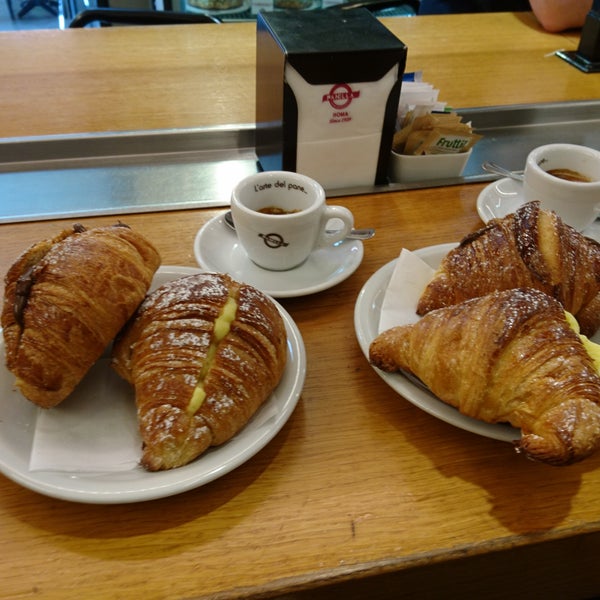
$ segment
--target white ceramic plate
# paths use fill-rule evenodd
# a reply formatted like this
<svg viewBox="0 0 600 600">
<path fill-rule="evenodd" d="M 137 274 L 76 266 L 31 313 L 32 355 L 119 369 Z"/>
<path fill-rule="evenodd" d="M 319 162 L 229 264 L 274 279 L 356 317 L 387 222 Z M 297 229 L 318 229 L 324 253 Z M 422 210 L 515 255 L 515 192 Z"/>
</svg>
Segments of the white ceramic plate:
<svg viewBox="0 0 600 600">
<path fill-rule="evenodd" d="M 523 205 L 524 201 L 522 194 L 522 184 L 510 178 L 504 178 L 491 183 L 482 190 L 479 195 L 477 201 L 477 210 L 480 217 L 485 223 L 494 218 L 502 218 L 509 214 L 514 212 Z M 600 220 L 597 220 L 581 233 L 600 242 Z"/>
<path fill-rule="evenodd" d="M 297 268 L 286 271 L 270 271 L 259 267 L 248 258 L 234 231 L 223 222 L 223 215 L 213 218 L 200 229 L 194 241 L 194 254 L 199 265 L 205 269 L 228 274 L 239 281 L 245 282 L 276 298 L 298 297 L 315 293 L 335 286 L 353 274 L 363 260 L 363 243 L 357 240 L 346 240 L 336 245 L 314 251 L 304 263 Z"/>
<path fill-rule="evenodd" d="M 47 496 L 84 503 L 113 504 L 143 501 L 174 495 L 203 485 L 228 473 L 252 457 L 272 440 L 291 416 L 302 391 L 306 370 L 306 356 L 301 334 L 289 314 L 277 304 L 284 320 L 288 337 L 288 351 L 287 364 L 279 386 L 243 430 L 222 446 L 211 449 L 192 463 L 173 470 L 151 473 L 138 466 L 131 470 L 107 473 L 85 472 L 29 471 L 29 461 L 38 409 L 13 388 L 14 377 L 6 370 L 3 359 L 0 371 L 0 471 L 18 484 Z M 202 271 L 196 268 L 164 266 L 160 268 L 154 279 L 153 288 L 173 279 Z M 0 343 L 0 354 L 4 357 L 5 349 L 3 339 Z M 124 387 L 124 394 L 130 394 L 133 403 L 133 391 Z M 137 429 L 134 412 L 130 427 Z"/>
<path fill-rule="evenodd" d="M 404 375 L 387 373 L 375 368 L 375 370 L 390 387 L 413 404 L 435 417 L 464 430 L 501 441 L 511 442 L 520 438 L 520 431 L 508 425 L 500 424 L 490 424 L 463 415 L 455 408 L 443 402 L 422 386 L 413 382 Z M 378 334 L 379 319 L 384 295 L 395 267 L 396 259 L 379 269 L 365 284 L 359 294 L 355 307 L 354 321 L 356 334 L 362 351 L 368 360 L 369 345 Z M 414 251 L 417 255 L 432 267 L 437 268 L 442 259 L 456 244 L 445 244 Z"/>
</svg>

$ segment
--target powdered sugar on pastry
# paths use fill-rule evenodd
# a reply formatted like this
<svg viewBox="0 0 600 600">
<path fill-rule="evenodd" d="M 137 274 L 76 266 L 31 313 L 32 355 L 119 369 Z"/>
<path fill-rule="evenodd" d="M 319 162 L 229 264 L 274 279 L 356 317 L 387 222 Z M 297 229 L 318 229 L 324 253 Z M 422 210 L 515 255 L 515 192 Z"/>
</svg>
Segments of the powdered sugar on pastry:
<svg viewBox="0 0 600 600">
<path fill-rule="evenodd" d="M 115 345 L 113 363 L 116 370 L 134 385 L 141 433 L 144 443 L 142 463 L 149 470 L 169 469 L 186 464 L 200 455 L 210 446 L 225 443 L 244 426 L 277 385 L 282 375 L 286 359 L 286 336 L 284 323 L 275 304 L 257 289 L 234 281 L 225 274 L 205 273 L 183 278 L 167 283 L 149 296 Z"/>
</svg>

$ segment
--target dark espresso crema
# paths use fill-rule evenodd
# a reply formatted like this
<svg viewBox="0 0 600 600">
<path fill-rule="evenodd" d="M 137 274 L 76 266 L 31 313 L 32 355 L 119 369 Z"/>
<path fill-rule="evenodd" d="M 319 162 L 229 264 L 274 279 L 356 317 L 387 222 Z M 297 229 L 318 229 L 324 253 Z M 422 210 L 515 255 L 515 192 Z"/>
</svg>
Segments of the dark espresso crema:
<svg viewBox="0 0 600 600">
<path fill-rule="evenodd" d="M 574 170 L 565 168 L 559 168 L 555 169 L 547 170 L 547 173 L 564 180 L 578 182 L 592 182 L 592 179 Z"/>
<path fill-rule="evenodd" d="M 292 214 L 300 212 L 300 209 L 296 209 L 286 210 L 282 208 L 274 206 L 269 206 L 261 208 L 256 211 L 263 214 L 276 215 L 283 215 Z"/>
</svg>

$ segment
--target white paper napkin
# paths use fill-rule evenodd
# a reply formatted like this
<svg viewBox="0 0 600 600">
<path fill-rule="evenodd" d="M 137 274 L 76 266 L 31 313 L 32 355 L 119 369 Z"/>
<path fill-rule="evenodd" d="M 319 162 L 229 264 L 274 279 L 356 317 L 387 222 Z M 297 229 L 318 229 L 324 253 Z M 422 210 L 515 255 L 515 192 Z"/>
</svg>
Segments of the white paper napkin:
<svg viewBox="0 0 600 600">
<path fill-rule="evenodd" d="M 102 358 L 91 370 L 72 395 L 61 404 L 51 409 L 39 409 L 34 435 L 29 467 L 31 471 L 49 471 L 98 473 L 130 470 L 136 467 L 140 459 L 141 441 L 137 428 L 135 403 L 132 388 L 116 374 L 110 367 L 108 358 Z"/>
<path fill-rule="evenodd" d="M 398 325 L 411 324 L 418 321 L 419 317 L 416 312 L 417 303 L 425 287 L 431 279 L 435 271 L 419 257 L 406 249 L 402 249 L 391 277 L 383 299 L 379 323 L 379 333 Z"/>
<path fill-rule="evenodd" d="M 294 94 L 298 111 L 297 128 L 296 170 L 316 180 L 326 189 L 353 187 L 372 184 L 375 179 L 387 100 L 398 79 L 398 64 L 394 66 L 378 80 L 340 85 L 309 83 L 289 62 L 285 68 L 285 81 Z M 336 108 L 335 94 L 356 94 L 343 102 L 346 108 Z"/>
<path fill-rule="evenodd" d="M 398 119 L 399 123 L 403 122 L 404 118 L 409 111 L 414 111 L 416 116 L 433 112 L 444 112 L 448 103 L 438 101 L 439 90 L 432 85 L 421 80 L 414 81 L 403 81 L 400 95 L 398 111 Z"/>
</svg>

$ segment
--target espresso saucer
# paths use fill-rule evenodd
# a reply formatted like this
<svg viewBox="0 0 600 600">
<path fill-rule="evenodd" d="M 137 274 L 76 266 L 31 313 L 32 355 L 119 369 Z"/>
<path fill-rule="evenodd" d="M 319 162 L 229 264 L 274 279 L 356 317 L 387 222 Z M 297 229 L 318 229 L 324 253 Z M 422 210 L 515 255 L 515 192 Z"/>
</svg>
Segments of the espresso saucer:
<svg viewBox="0 0 600 600">
<path fill-rule="evenodd" d="M 477 201 L 477 210 L 480 217 L 485 223 L 494 218 L 502 218 L 509 214 L 514 212 L 524 204 L 523 187 L 521 183 L 509 178 L 503 178 L 491 183 L 482 190 L 479 195 Z M 585 236 L 600 242 L 600 222 L 598 219 L 580 233 Z"/>
<path fill-rule="evenodd" d="M 343 281 L 354 273 L 362 261 L 364 251 L 362 242 L 358 240 L 345 240 L 329 247 L 315 250 L 303 264 L 293 269 L 285 271 L 270 271 L 259 267 L 249 259 L 235 232 L 225 224 L 222 215 L 218 215 L 205 224 L 198 232 L 194 241 L 194 255 L 199 265 L 204 269 L 228 274 L 235 279 L 250 284 L 275 298 L 298 297 L 311 294 L 328 289 Z"/>
<path fill-rule="evenodd" d="M 508 178 L 502 178 L 491 183 L 484 188 L 480 193 L 477 200 L 477 210 L 480 217 L 485 223 L 494 218 L 502 218 L 511 213 L 515 212 L 525 201 L 523 197 L 523 185 L 515 180 Z"/>
</svg>

